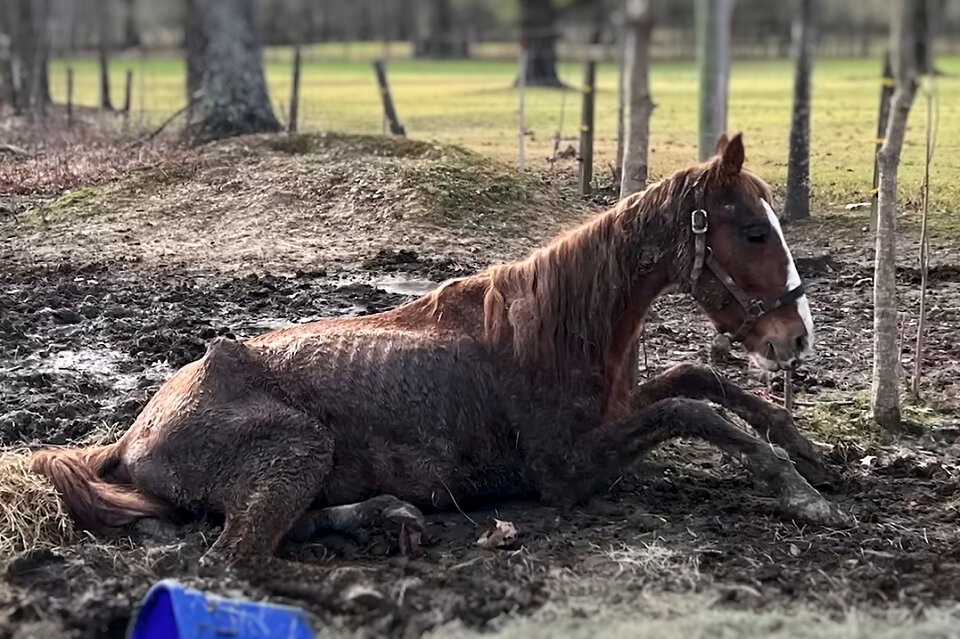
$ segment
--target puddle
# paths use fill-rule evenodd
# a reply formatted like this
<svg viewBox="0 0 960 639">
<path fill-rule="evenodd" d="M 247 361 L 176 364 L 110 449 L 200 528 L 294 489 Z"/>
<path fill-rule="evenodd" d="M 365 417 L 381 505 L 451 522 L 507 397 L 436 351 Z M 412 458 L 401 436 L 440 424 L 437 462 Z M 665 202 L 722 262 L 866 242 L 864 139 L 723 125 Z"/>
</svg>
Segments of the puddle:
<svg viewBox="0 0 960 639">
<path fill-rule="evenodd" d="M 372 281 L 373 286 L 389 293 L 401 295 L 420 296 L 426 294 L 438 287 L 437 283 L 426 279 L 418 278 L 409 278 L 390 277 Z"/>
<path fill-rule="evenodd" d="M 19 362 L 17 372 L 22 375 L 37 373 L 64 375 L 88 376 L 118 391 L 129 391 L 138 387 L 141 378 L 162 379 L 172 373 L 171 367 L 163 362 L 156 363 L 147 368 L 133 372 L 122 372 L 121 366 L 132 362 L 131 358 L 120 351 L 106 347 L 93 349 L 65 349 L 49 354 L 45 357 L 35 354 Z"/>
</svg>

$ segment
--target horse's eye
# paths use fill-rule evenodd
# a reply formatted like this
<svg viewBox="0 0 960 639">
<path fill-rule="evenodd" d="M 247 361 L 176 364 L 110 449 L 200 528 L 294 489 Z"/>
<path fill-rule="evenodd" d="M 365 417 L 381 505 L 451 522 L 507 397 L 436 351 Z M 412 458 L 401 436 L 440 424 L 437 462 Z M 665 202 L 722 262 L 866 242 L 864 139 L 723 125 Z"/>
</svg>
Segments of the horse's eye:
<svg viewBox="0 0 960 639">
<path fill-rule="evenodd" d="M 769 232 L 769 229 L 761 226 L 753 226 L 745 228 L 744 235 L 749 242 L 754 243 L 761 244 L 765 242 Z"/>
</svg>

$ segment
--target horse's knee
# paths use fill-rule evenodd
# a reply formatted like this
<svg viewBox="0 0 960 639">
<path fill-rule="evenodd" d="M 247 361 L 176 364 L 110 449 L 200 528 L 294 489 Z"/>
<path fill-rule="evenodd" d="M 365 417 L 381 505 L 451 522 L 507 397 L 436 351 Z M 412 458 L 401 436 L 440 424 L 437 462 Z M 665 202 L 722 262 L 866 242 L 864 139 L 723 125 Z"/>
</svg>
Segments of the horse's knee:
<svg viewBox="0 0 960 639">
<path fill-rule="evenodd" d="M 692 379 L 705 379 L 707 378 L 716 379 L 718 375 L 714 370 L 707 366 L 701 364 L 687 363 L 679 363 L 668 369 L 662 376 L 673 379 L 679 382 Z"/>
</svg>

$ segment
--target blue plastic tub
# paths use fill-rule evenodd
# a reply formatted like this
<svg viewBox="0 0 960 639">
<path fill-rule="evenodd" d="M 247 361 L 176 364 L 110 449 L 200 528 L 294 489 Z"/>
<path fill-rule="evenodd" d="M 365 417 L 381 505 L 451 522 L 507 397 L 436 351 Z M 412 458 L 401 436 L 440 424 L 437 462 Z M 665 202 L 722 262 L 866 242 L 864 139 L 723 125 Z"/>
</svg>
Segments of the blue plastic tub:
<svg viewBox="0 0 960 639">
<path fill-rule="evenodd" d="M 164 580 L 154 585 L 143 599 L 139 612 L 131 625 L 128 635 L 129 639 L 250 639 L 312 639 L 312 634 L 303 611 L 297 608 L 266 603 L 228 599 L 185 588 L 175 580 Z"/>
</svg>

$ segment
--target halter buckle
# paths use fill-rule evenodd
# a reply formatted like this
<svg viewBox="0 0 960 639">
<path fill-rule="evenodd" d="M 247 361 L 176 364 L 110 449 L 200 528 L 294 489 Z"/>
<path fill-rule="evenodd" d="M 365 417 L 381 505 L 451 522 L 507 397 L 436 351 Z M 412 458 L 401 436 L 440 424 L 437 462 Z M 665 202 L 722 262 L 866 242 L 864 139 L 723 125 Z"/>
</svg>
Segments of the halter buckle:
<svg viewBox="0 0 960 639">
<path fill-rule="evenodd" d="M 703 209 L 697 209 L 691 212 L 691 230 L 696 235 L 702 235 L 706 233 L 708 229 L 708 217 L 707 212 Z"/>
<path fill-rule="evenodd" d="M 765 302 L 761 300 L 753 300 L 745 310 L 751 317 L 758 318 L 767 312 L 767 308 Z"/>
</svg>

